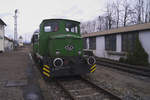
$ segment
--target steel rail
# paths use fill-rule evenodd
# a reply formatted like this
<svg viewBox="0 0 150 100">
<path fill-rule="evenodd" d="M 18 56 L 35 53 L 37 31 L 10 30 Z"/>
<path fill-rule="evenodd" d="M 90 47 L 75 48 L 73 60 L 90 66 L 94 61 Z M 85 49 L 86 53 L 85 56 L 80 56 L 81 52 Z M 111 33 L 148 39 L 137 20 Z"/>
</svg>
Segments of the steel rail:
<svg viewBox="0 0 150 100">
<path fill-rule="evenodd" d="M 149 68 L 145 68 L 144 66 L 144 68 L 138 67 L 136 69 L 135 65 L 134 68 L 131 64 L 131 66 L 129 65 L 127 66 L 126 64 L 122 64 L 115 62 L 107 60 L 109 61 L 104 60 L 106 61 L 102 60 L 98 60 L 97 63 L 99 65 L 106 66 L 104 67 L 109 67 L 120 70 L 134 74 L 144 76 L 150 77 L 150 72 Z"/>
<path fill-rule="evenodd" d="M 67 89 L 63 86 L 59 80 L 55 80 L 55 82 L 56 82 L 58 86 L 60 86 L 69 97 L 71 100 L 76 100 Z"/>
<path fill-rule="evenodd" d="M 102 87 L 101 87 L 90 81 L 82 77 L 81 76 L 82 81 L 83 81 L 89 84 L 97 90 L 102 91 L 106 94 L 110 95 L 110 96 L 116 100 L 122 100 L 119 96 L 113 93 L 109 90 L 107 88 L 107 90 Z"/>
<path fill-rule="evenodd" d="M 127 64 L 118 62 L 119 61 L 114 61 L 109 59 L 99 58 L 97 58 L 97 61 L 100 62 L 107 62 L 111 64 L 115 64 L 121 66 L 128 67 L 132 69 L 137 69 L 150 72 L 150 67 L 146 66 L 142 66 L 134 65 Z"/>
<path fill-rule="evenodd" d="M 103 93 L 107 95 L 109 96 L 107 97 L 109 97 L 113 100 L 122 100 L 118 95 L 114 94 L 108 90 L 105 89 L 95 84 L 88 80 L 81 77 L 80 77 L 79 81 L 80 79 L 80 81 L 85 83 L 86 84 L 90 85 L 91 87 L 91 89 L 95 89 L 96 90 L 100 92 L 98 93 Z M 66 86 L 62 85 L 61 81 L 57 80 L 56 81 L 56 82 L 64 91 L 71 99 L 72 100 L 77 100 L 77 99 L 74 95 L 72 95 L 70 91 L 68 91 L 70 90 L 64 87 Z M 76 90 L 74 91 L 79 91 L 77 90 Z M 78 99 L 78 100 L 80 99 L 78 97 Z M 81 94 L 81 96 L 82 96 L 82 95 Z"/>
</svg>

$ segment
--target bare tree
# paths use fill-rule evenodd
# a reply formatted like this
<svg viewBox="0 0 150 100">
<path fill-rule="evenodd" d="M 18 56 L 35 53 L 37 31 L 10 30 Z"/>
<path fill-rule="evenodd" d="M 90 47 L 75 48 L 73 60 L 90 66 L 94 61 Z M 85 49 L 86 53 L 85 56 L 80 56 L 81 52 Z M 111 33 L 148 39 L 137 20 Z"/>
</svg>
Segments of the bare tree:
<svg viewBox="0 0 150 100">
<path fill-rule="evenodd" d="M 150 22 L 150 1 L 148 0 L 147 0 L 145 10 L 145 23 Z"/>
<path fill-rule="evenodd" d="M 88 21 L 87 24 L 87 31 L 88 33 L 92 33 L 92 30 L 91 23 L 92 25 L 91 21 Z"/>
<path fill-rule="evenodd" d="M 81 27 L 80 25 L 81 29 L 81 32 L 84 33 L 91 33 L 96 31 L 96 20 L 91 20 L 93 21 L 84 22 L 86 23 L 81 23 Z"/>
<path fill-rule="evenodd" d="M 137 16 L 137 23 L 139 24 L 143 22 L 144 20 L 144 1 L 142 0 L 138 0 L 135 7 Z"/>
<path fill-rule="evenodd" d="M 86 29 L 85 23 L 81 23 L 80 28 L 81 30 L 81 34 L 85 34 L 86 32 L 85 28 Z"/>
<path fill-rule="evenodd" d="M 134 20 L 132 20 L 134 16 L 133 15 L 135 14 L 135 10 L 133 5 L 132 4 L 130 0 L 130 2 L 127 0 L 123 0 L 122 9 L 122 13 L 121 11 L 122 14 L 120 15 L 124 15 L 120 17 L 122 17 L 121 20 L 123 24 L 123 26 L 127 26 L 125 25 L 130 24 L 131 25 L 133 21 Z"/>
<path fill-rule="evenodd" d="M 113 6 L 112 4 L 107 3 L 106 10 L 106 17 L 105 18 L 106 22 L 105 20 L 106 29 L 111 29 L 112 25 L 113 15 L 114 12 L 112 11 L 114 11 Z"/>
<path fill-rule="evenodd" d="M 121 9 L 120 8 L 121 0 L 120 1 L 118 0 L 117 1 L 113 3 L 115 11 L 115 17 L 116 21 L 115 19 L 116 23 L 116 27 L 118 28 L 119 27 L 120 15 Z"/>
<path fill-rule="evenodd" d="M 102 18 L 104 17 L 100 16 L 98 18 L 98 28 L 97 26 L 98 31 L 101 31 L 102 29 L 102 21 L 103 19 Z"/>
<path fill-rule="evenodd" d="M 124 0 L 125 2 L 123 6 L 124 8 L 124 13 L 123 22 L 123 26 L 126 26 L 128 14 L 130 5 L 129 4 L 127 1 L 128 0 Z"/>
<path fill-rule="evenodd" d="M 82 22 L 81 29 L 82 33 L 90 33 L 98 31 L 101 31 L 109 29 L 116 27 L 117 28 L 121 25 L 125 26 L 129 25 L 138 24 L 145 22 L 150 22 L 150 0 L 147 0 L 147 2 L 144 2 L 144 0 L 138 0 L 135 5 L 135 3 L 131 2 L 131 0 L 118 0 L 115 2 L 111 3 L 107 3 L 106 8 L 106 10 L 104 14 L 99 16 L 97 19 L 83 23 Z"/>
<path fill-rule="evenodd" d="M 93 19 L 92 24 L 91 28 L 92 26 L 91 31 L 94 32 L 95 32 L 96 28 L 96 20 L 94 20 Z"/>
<path fill-rule="evenodd" d="M 149 5 L 147 4 L 146 3 L 145 14 L 145 22 L 146 24 L 148 22 L 147 17 L 148 19 L 148 9 Z"/>
<path fill-rule="evenodd" d="M 100 31 L 104 30 L 104 25 L 105 21 L 104 16 L 99 16 L 97 20 L 98 20 L 98 25 L 97 30 Z"/>
</svg>

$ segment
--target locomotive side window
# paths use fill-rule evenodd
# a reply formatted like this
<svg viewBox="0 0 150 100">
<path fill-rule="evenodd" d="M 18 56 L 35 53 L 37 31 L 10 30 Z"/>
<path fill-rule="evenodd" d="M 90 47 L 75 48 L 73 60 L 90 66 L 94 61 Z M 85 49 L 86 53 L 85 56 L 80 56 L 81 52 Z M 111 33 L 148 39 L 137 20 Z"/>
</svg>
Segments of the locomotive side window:
<svg viewBox="0 0 150 100">
<path fill-rule="evenodd" d="M 39 38 L 38 34 L 34 35 L 33 34 L 32 41 L 33 43 L 37 43 L 39 39 Z"/>
<path fill-rule="evenodd" d="M 65 28 L 66 31 L 69 32 L 78 33 L 78 28 L 76 24 L 69 22 L 67 22 Z"/>
<path fill-rule="evenodd" d="M 56 22 L 47 22 L 46 24 L 45 22 L 44 28 L 44 32 L 54 32 L 58 31 L 58 23 Z"/>
<path fill-rule="evenodd" d="M 34 42 L 38 42 L 38 35 L 34 35 Z"/>
</svg>

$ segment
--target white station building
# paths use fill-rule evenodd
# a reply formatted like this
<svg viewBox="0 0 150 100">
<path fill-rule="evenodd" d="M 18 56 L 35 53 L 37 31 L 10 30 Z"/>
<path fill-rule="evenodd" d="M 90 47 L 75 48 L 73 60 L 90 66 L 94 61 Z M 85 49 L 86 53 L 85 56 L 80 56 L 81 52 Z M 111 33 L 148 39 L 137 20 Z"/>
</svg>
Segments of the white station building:
<svg viewBox="0 0 150 100">
<path fill-rule="evenodd" d="M 125 27 L 121 27 L 116 29 L 112 29 L 104 31 L 91 33 L 89 34 L 82 34 L 82 36 L 84 39 L 84 49 L 91 50 L 92 50 L 95 55 L 95 56 L 105 58 L 116 60 L 119 60 L 120 57 L 125 57 L 127 52 L 134 49 L 136 36 L 137 34 L 139 37 L 139 39 L 143 47 L 149 56 L 149 64 L 150 62 L 150 23 L 146 23 L 144 24 L 139 24 Z"/>
<path fill-rule="evenodd" d="M 6 24 L 4 23 L 5 22 L 0 19 L 0 52 L 8 51 L 13 50 L 13 40 L 8 38 L 8 37 L 5 36 L 5 28 Z"/>
<path fill-rule="evenodd" d="M 22 47 L 23 45 L 23 39 L 21 35 L 18 40 L 19 47 Z"/>
<path fill-rule="evenodd" d="M 9 37 L 4 36 L 4 51 L 9 51 L 13 50 L 13 40 L 8 38 Z"/>
<path fill-rule="evenodd" d="M 5 28 L 6 25 L 3 20 L 0 19 L 0 52 L 4 52 L 4 40 Z"/>
</svg>

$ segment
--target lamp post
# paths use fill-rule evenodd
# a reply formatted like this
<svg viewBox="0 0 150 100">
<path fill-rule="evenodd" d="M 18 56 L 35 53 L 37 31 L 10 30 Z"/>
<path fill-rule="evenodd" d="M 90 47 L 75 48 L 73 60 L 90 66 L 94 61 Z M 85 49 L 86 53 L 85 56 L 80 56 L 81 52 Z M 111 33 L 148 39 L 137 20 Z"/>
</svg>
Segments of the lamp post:
<svg viewBox="0 0 150 100">
<path fill-rule="evenodd" d="M 18 9 L 15 10 L 14 21 L 14 46 L 16 49 L 17 45 L 17 39 L 18 41 L 17 36 L 17 17 Z"/>
</svg>

